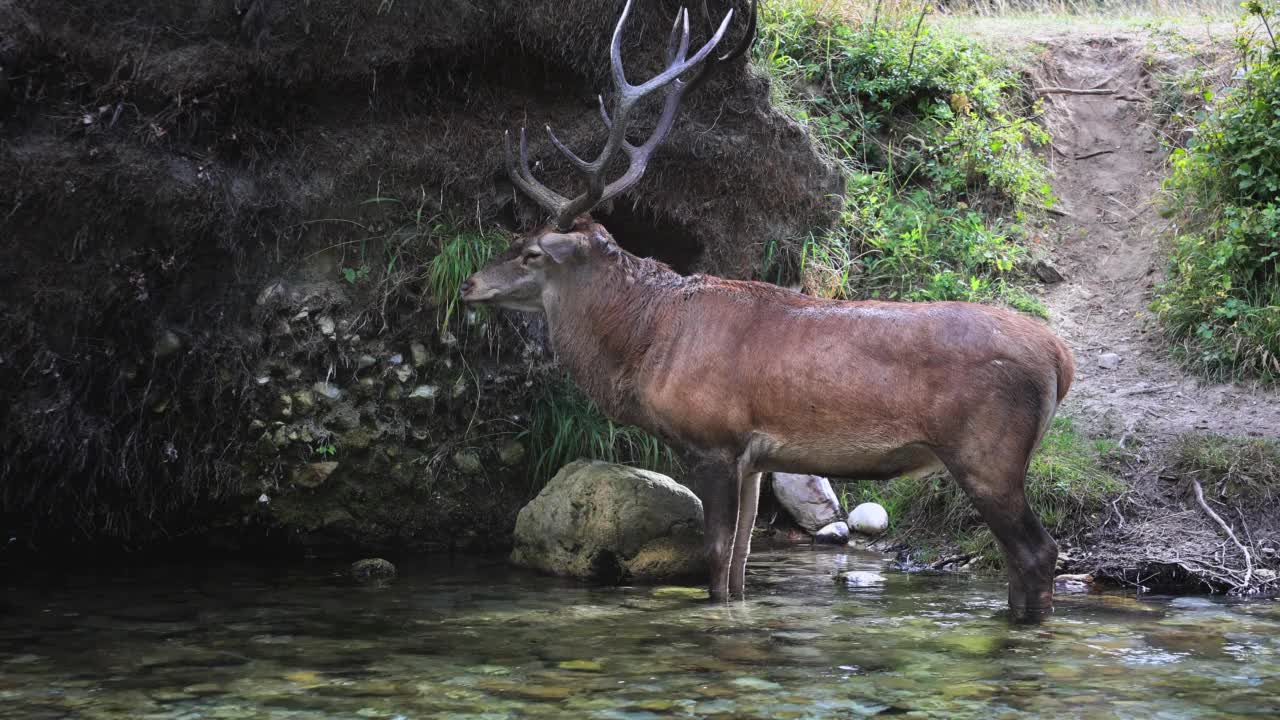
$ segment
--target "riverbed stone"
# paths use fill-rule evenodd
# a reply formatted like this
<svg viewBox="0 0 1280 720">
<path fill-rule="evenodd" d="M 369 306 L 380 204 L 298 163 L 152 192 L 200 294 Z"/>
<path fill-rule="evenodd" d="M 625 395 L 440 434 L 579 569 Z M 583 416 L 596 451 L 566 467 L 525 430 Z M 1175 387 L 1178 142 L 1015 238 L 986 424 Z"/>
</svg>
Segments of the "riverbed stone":
<svg viewBox="0 0 1280 720">
<path fill-rule="evenodd" d="M 849 526 L 843 521 L 827 524 L 814 535 L 817 542 L 831 544 L 843 544 L 847 542 L 849 538 Z"/>
<path fill-rule="evenodd" d="M 772 473 L 772 487 L 774 495 L 778 501 L 798 525 L 808 533 L 814 534 L 830 524 L 843 520 L 840 504 L 827 478 L 815 475 L 784 473 Z"/>
<path fill-rule="evenodd" d="M 387 580 L 395 577 L 397 570 L 393 563 L 381 558 L 368 558 L 354 562 L 350 568 L 351 577 L 359 582 L 371 582 Z"/>
<path fill-rule="evenodd" d="M 707 567 L 702 538 L 702 505 L 693 493 L 662 474 L 599 461 L 577 461 L 562 468 L 535 499 L 525 506 L 517 516 L 512 563 L 557 575 L 609 582 L 646 581 L 704 576 Z"/>
<path fill-rule="evenodd" d="M 854 531 L 865 535 L 876 536 L 883 534 L 888 527 L 889 521 L 886 509 L 877 503 L 868 502 L 858 505 L 849 515 L 847 522 L 848 526 Z"/>
</svg>

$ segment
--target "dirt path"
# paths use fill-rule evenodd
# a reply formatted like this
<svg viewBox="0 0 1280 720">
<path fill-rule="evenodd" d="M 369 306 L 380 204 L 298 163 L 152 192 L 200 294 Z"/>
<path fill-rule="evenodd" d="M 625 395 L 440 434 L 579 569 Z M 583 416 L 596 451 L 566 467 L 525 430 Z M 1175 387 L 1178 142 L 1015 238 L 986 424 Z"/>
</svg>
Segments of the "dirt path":
<svg viewBox="0 0 1280 720">
<path fill-rule="evenodd" d="M 1146 39 L 1136 34 L 1057 38 L 1045 42 L 1049 49 L 1042 82 L 1059 87 L 1115 89 L 1116 95 L 1050 95 L 1046 104 L 1046 119 L 1054 138 L 1051 161 L 1055 173 L 1054 188 L 1064 213 L 1055 224 L 1054 261 L 1066 280 L 1050 287 L 1045 296 L 1055 327 L 1076 352 L 1078 371 L 1067 405 L 1092 428 L 1106 428 L 1126 438 L 1139 438 L 1146 447 L 1147 474 L 1158 471 L 1164 448 L 1178 434 L 1193 431 L 1252 436 L 1280 437 L 1280 393 L 1240 384 L 1206 383 L 1181 368 L 1164 348 L 1148 307 L 1166 259 L 1160 242 L 1168 223 L 1158 215 L 1160 185 L 1167 172 L 1165 154 L 1155 136 L 1146 104 L 1137 99 L 1153 97 L 1156 85 L 1142 63 Z"/>
</svg>

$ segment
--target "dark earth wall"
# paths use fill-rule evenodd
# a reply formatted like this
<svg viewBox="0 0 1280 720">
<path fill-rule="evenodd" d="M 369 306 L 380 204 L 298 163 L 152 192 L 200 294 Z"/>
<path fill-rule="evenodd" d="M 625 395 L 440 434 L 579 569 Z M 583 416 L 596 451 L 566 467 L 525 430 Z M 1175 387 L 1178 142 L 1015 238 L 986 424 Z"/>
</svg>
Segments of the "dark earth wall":
<svg viewBox="0 0 1280 720">
<path fill-rule="evenodd" d="M 249 537 L 324 545 L 410 548 L 504 542 L 519 506 L 533 492 L 519 433 L 528 420 L 530 380 L 549 370 L 536 323 L 516 316 L 463 316 L 443 331 L 422 268 L 442 243 L 440 228 L 519 230 L 539 220 L 539 210 L 514 193 L 503 168 L 499 141 L 505 129 L 550 122 L 571 147 L 594 152 L 601 134 L 594 93 L 607 89 L 607 44 L 622 3 L 611 0 L 540 2 L 281 0 L 0 0 L 0 394 L 0 520 L 10 549 L 146 547 L 193 537 L 241 545 Z M 832 220 L 841 178 L 814 153 L 803 131 L 769 106 L 770 85 L 738 62 L 689 98 L 676 128 L 639 185 L 599 215 L 633 251 L 664 258 L 682 270 L 750 276 L 769 242 L 791 239 Z M 655 73 L 676 2 L 638 2 L 625 38 L 624 59 L 632 82 Z M 575 178 L 538 132 L 532 150 L 542 180 L 568 192 Z M 344 282 L 342 270 L 358 261 L 376 268 L 369 282 Z M 727 3 L 710 3 L 719 18 Z"/>
</svg>

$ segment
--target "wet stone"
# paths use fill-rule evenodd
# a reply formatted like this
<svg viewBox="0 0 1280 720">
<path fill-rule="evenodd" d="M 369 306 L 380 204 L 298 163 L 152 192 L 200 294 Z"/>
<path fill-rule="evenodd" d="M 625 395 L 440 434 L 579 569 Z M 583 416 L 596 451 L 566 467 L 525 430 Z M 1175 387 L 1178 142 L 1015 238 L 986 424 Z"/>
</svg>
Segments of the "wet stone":
<svg viewBox="0 0 1280 720">
<path fill-rule="evenodd" d="M 316 382 L 311 388 L 317 396 L 329 401 L 336 401 L 340 399 L 342 395 L 342 391 L 336 386 L 327 382 Z"/>
<path fill-rule="evenodd" d="M 349 571 L 353 579 L 359 582 L 373 582 L 393 579 L 397 573 L 396 567 L 387 560 L 380 558 L 370 558 L 357 561 L 351 565 Z"/>
</svg>

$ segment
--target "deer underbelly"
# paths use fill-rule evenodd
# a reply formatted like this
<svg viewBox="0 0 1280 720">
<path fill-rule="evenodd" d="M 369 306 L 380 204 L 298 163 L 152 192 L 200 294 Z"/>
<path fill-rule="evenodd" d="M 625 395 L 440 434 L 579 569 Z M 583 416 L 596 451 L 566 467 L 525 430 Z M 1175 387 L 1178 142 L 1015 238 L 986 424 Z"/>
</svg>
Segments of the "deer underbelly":
<svg viewBox="0 0 1280 720">
<path fill-rule="evenodd" d="M 810 439 L 791 442 L 779 441 L 764 435 L 755 435 L 749 445 L 745 459 L 747 467 L 756 471 L 773 471 L 818 474 L 859 479 L 885 479 L 904 476 L 920 477 L 943 469 L 942 461 L 927 447 L 917 443 L 902 444 L 871 441 L 842 441 L 835 439 Z"/>
</svg>

